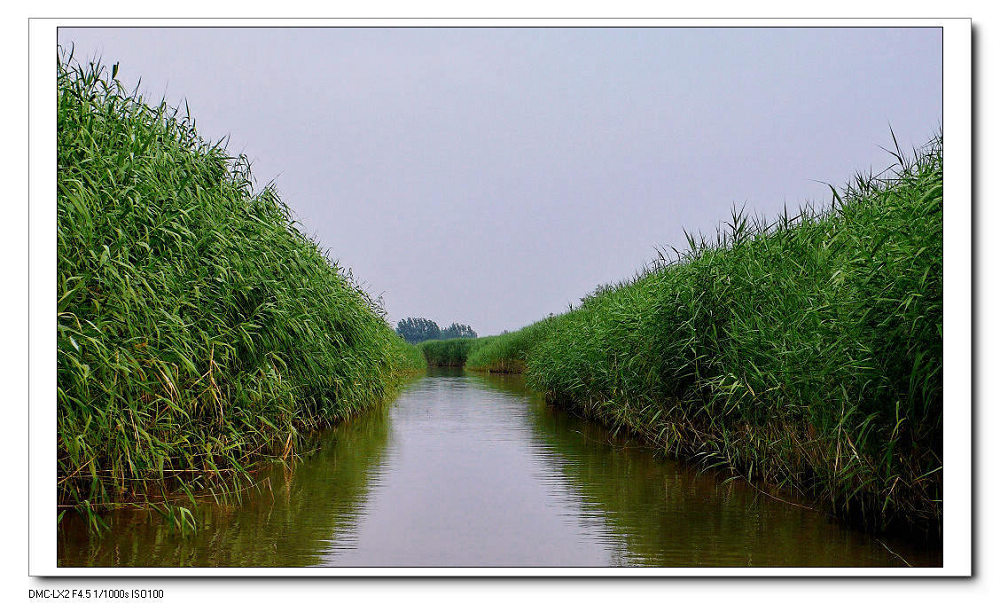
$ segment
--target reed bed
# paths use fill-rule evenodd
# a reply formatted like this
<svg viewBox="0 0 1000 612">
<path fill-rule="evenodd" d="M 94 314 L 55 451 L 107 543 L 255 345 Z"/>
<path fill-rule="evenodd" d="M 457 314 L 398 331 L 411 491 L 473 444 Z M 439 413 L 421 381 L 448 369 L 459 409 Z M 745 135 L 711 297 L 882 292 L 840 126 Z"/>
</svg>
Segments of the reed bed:
<svg viewBox="0 0 1000 612">
<path fill-rule="evenodd" d="M 769 221 L 735 212 L 712 239 L 690 235 L 687 251 L 660 259 L 630 281 L 603 288 L 583 300 L 582 307 L 497 338 L 468 356 L 467 366 L 474 369 L 525 370 L 529 384 L 557 403 L 645 437 L 669 453 L 730 471 L 734 476 L 785 487 L 822 502 L 837 515 L 870 530 L 906 529 L 939 539 L 942 513 L 943 139 L 939 137 L 909 158 L 896 150 L 897 163 L 881 175 L 857 176 L 845 190 L 833 190 L 833 205 L 823 210 L 808 208 Z"/>
<path fill-rule="evenodd" d="M 469 355 L 466 365 L 469 370 L 502 374 L 520 374 L 525 372 L 528 354 L 550 330 L 556 317 L 549 317 L 515 331 L 493 336 L 484 337 Z"/>
<path fill-rule="evenodd" d="M 544 332 L 550 318 L 525 327 L 519 330 L 488 337 L 425 341 L 417 345 L 422 351 L 429 366 L 444 367 L 464 367 L 473 371 L 501 374 L 521 374 L 525 372 L 527 351 L 536 345 Z"/>
<path fill-rule="evenodd" d="M 383 401 L 407 372 L 424 369 L 423 354 L 400 339 L 384 320 L 385 313 L 330 256 L 302 232 L 272 186 L 255 189 L 247 158 L 228 154 L 222 142 L 206 142 L 197 135 L 193 118 L 162 101 L 152 105 L 115 79 L 117 68 L 78 62 L 62 51 L 58 60 L 58 315 L 58 498 L 60 507 L 81 509 L 97 524 L 102 521 L 97 511 L 123 504 L 153 504 L 199 490 L 225 493 L 245 486 L 256 469 L 269 460 L 291 460 L 304 433 L 329 425 Z"/>
<path fill-rule="evenodd" d="M 422 353 L 428 366 L 437 367 L 463 367 L 471 350 L 482 341 L 478 338 L 454 338 L 446 340 L 429 340 L 416 345 Z"/>
</svg>

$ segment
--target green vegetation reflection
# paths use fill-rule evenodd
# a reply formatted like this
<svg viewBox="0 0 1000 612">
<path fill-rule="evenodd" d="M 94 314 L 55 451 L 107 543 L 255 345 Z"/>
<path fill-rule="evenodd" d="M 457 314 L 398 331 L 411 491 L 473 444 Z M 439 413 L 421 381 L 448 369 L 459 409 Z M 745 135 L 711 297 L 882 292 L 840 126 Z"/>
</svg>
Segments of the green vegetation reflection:
<svg viewBox="0 0 1000 612">
<path fill-rule="evenodd" d="M 391 423 L 386 406 L 366 412 L 328 432 L 311 437 L 304 445 L 313 451 L 301 462 L 274 466 L 253 492 L 232 503 L 200 504 L 194 508 L 199 531 L 185 535 L 151 511 L 119 510 L 113 515 L 114 529 L 101 535 L 89 532 L 82 517 L 70 514 L 60 525 L 58 543 L 59 566 L 270 567 L 319 565 L 332 542 L 350 542 L 374 481 L 383 467 L 391 436 Z"/>
<path fill-rule="evenodd" d="M 782 498 L 738 480 L 728 480 L 715 471 L 702 471 L 663 456 L 634 436 L 617 434 L 603 425 L 546 404 L 542 396 L 530 390 L 521 376 L 478 375 L 478 380 L 488 388 L 527 400 L 526 415 L 537 446 L 549 449 L 545 456 L 590 507 L 589 514 L 599 516 L 607 529 L 621 538 L 614 564 L 626 566 L 719 567 L 785 566 L 794 567 L 907 566 L 941 566 L 941 549 L 915 545 L 902 538 L 875 538 L 844 525 L 822 512 L 805 506 L 808 502 L 796 497 Z"/>
</svg>

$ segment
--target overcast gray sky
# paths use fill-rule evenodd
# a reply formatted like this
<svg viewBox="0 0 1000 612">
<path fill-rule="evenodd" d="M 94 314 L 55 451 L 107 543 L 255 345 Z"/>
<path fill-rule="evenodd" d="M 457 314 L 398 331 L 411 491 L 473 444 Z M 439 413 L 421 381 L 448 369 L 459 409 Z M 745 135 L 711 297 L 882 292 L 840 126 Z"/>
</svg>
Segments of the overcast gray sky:
<svg viewBox="0 0 1000 612">
<path fill-rule="evenodd" d="M 76 56 L 120 63 L 119 78 L 178 105 L 186 98 L 203 138 L 231 137 L 229 150 L 248 154 L 259 182 L 272 181 L 308 231 L 377 296 L 382 295 L 393 323 L 410 315 L 471 324 L 481 335 L 515 329 L 574 303 L 600 283 L 624 279 L 655 257 L 655 246 L 683 246 L 683 229 L 711 232 L 736 203 L 766 215 L 810 201 L 828 202 L 830 189 L 818 181 L 842 185 L 857 171 L 889 165 L 890 123 L 905 151 L 925 143 L 941 123 L 941 35 L 938 29 L 176 29 L 61 29 L 58 40 L 76 44 Z"/>
</svg>

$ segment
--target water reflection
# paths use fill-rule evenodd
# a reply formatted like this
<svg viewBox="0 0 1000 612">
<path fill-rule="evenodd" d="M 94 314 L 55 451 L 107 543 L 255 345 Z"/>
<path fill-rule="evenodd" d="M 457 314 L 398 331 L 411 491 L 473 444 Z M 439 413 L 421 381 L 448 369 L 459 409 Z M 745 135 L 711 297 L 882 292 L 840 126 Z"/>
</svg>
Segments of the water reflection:
<svg viewBox="0 0 1000 612">
<path fill-rule="evenodd" d="M 167 527 L 157 514 L 141 511 L 118 511 L 110 517 L 112 531 L 102 536 L 90 536 L 79 516 L 67 514 L 58 531 L 58 561 L 60 566 L 252 567 L 306 566 L 316 564 L 332 536 L 346 547 L 351 545 L 353 533 L 368 496 L 371 482 L 379 472 L 392 433 L 388 407 L 371 411 L 320 436 L 317 449 L 307 460 L 288 469 L 277 467 L 267 473 L 270 485 L 244 496 L 241 503 L 232 505 L 200 504 L 196 511 L 199 527 L 197 534 L 184 536 Z"/>
<path fill-rule="evenodd" d="M 347 549 L 334 542 L 323 561 L 327 565 L 354 566 L 514 566 L 604 565 L 606 561 L 601 532 L 593 532 L 567 518 L 579 514 L 573 507 L 576 502 L 560 477 L 554 479 L 549 465 L 535 453 L 523 397 L 495 391 L 460 372 L 434 372 L 399 398 L 392 412 L 394 440 L 357 531 L 358 546 Z"/>
<path fill-rule="evenodd" d="M 903 563 L 876 540 L 828 521 L 820 514 L 773 500 L 744 485 L 701 474 L 610 434 L 605 428 L 549 407 L 518 378 L 474 376 L 458 371 L 436 371 L 410 385 L 388 409 L 375 410 L 323 436 L 321 450 L 290 472 L 275 469 L 272 488 L 236 506 L 201 506 L 199 533 L 181 538 L 148 513 L 119 513 L 113 516 L 114 530 L 103 538 L 89 537 L 81 521 L 69 516 L 58 532 L 60 565 L 133 566 L 592 566 L 643 565 L 674 566 L 895 566 Z M 899 542 L 888 543 L 915 565 L 941 565 L 940 551 L 914 550 Z"/>
<path fill-rule="evenodd" d="M 794 505 L 774 500 L 742 482 L 725 480 L 713 473 L 706 473 L 661 457 L 599 425 L 545 405 L 539 396 L 529 393 L 520 377 L 481 377 L 482 384 L 528 400 L 528 415 L 540 454 L 550 460 L 585 501 L 586 511 L 600 516 L 608 528 L 624 540 L 624 553 L 614 564 L 661 566 L 724 566 L 741 567 L 764 566 L 903 566 L 904 562 L 888 550 L 886 545 L 912 565 L 941 566 L 941 551 L 914 547 L 897 539 L 885 540 L 886 546 L 867 535 L 830 521 L 825 515 Z"/>
</svg>

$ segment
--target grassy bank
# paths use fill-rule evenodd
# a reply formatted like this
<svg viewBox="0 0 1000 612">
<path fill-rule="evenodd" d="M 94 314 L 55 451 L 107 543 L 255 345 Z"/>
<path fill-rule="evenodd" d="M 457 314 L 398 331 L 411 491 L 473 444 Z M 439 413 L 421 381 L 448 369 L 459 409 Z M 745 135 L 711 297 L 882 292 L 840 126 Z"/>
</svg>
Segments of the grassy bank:
<svg viewBox="0 0 1000 612">
<path fill-rule="evenodd" d="M 385 322 L 383 312 L 334 261 L 298 229 L 288 209 L 271 187 L 255 191 L 247 158 L 230 156 L 221 144 L 202 141 L 194 130 L 194 121 L 162 103 L 150 105 L 113 79 L 116 70 L 61 58 L 58 64 L 58 497 L 60 506 L 92 511 L 124 503 L 150 503 L 174 491 L 223 491 L 239 486 L 263 460 L 292 458 L 302 434 L 347 417 L 382 401 L 406 372 L 424 368 L 422 353 L 401 340 Z"/>
<path fill-rule="evenodd" d="M 416 346 L 422 353 L 428 366 L 437 367 L 463 367 L 471 350 L 482 341 L 478 338 L 455 338 L 446 340 L 430 340 L 422 342 Z"/>
<path fill-rule="evenodd" d="M 688 250 L 673 261 L 662 261 L 630 281 L 589 295 L 578 309 L 491 340 L 468 355 L 467 367 L 484 370 L 525 370 L 529 383 L 553 400 L 609 424 L 636 432 L 669 452 L 731 471 L 735 474 L 797 490 L 857 524 L 875 530 L 899 527 L 939 535 L 942 512 L 942 148 L 940 139 L 879 177 L 860 177 L 835 195 L 832 209 L 783 216 L 771 222 L 735 214 L 713 240 L 690 237 Z"/>
<path fill-rule="evenodd" d="M 503 374 L 524 373 L 529 352 L 549 333 L 556 318 L 550 317 L 527 326 L 519 330 L 495 336 L 483 338 L 483 342 L 474 349 L 470 354 L 466 365 L 470 370 Z"/>
<path fill-rule="evenodd" d="M 417 345 L 422 351 L 429 366 L 450 367 L 464 367 L 473 371 L 501 374 L 521 374 L 525 372 L 527 355 L 530 349 L 536 346 L 554 319 L 550 317 L 519 330 L 498 335 L 471 339 L 459 339 L 426 341 Z"/>
</svg>

